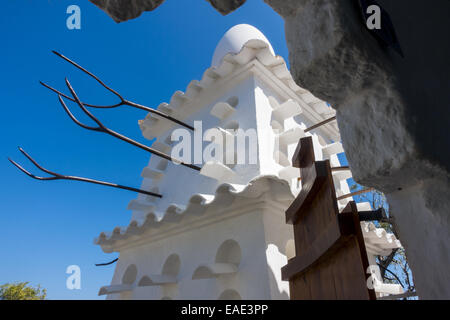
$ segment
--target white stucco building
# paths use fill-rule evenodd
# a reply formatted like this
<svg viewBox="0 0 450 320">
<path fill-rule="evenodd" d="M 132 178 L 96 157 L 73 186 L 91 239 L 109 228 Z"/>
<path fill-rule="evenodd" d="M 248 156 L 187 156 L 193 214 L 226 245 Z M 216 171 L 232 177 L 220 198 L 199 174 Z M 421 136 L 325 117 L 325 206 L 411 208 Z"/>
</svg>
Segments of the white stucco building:
<svg viewBox="0 0 450 320">
<path fill-rule="evenodd" d="M 200 163 L 201 173 L 154 156 L 142 173 L 142 188 L 162 194 L 161 199 L 140 195 L 128 205 L 132 213 L 130 225 L 116 228 L 111 232 L 103 232 L 94 240 L 106 253 L 119 252 L 120 256 L 111 284 L 101 288 L 99 294 L 111 299 L 289 299 L 289 284 L 281 280 L 281 268 L 294 253 L 292 226 L 285 223 L 285 211 L 300 191 L 299 170 L 291 166 L 291 159 L 300 137 L 313 136 L 317 160 L 330 159 L 332 167 L 340 166 L 337 154 L 343 152 L 338 128 L 335 121 L 305 133 L 306 129 L 335 115 L 335 111 L 326 103 L 318 99 L 294 82 L 283 58 L 276 55 L 268 40 L 259 30 L 247 25 L 238 25 L 229 30 L 218 44 L 212 60 L 212 66 L 205 71 L 201 80 L 190 82 L 185 93 L 176 91 L 169 104 L 163 102 L 158 109 L 189 124 L 200 121 L 204 134 L 208 129 L 219 128 L 227 144 L 237 139 L 230 130 L 241 129 L 255 129 L 257 148 L 248 147 L 248 156 L 253 155 L 257 163 L 229 165 L 216 161 Z M 156 139 L 152 147 L 170 155 L 178 142 L 171 142 L 172 133 L 181 126 L 151 114 L 139 123 L 143 134 L 148 139 Z M 374 263 L 374 255 L 389 254 L 393 248 L 401 247 L 398 239 L 369 223 L 363 223 L 363 232 L 370 261 Z M 350 193 L 346 180 L 351 177 L 350 171 L 341 171 L 333 174 L 338 195 Z M 389 286 L 378 289 L 386 292 L 402 293 L 398 286 Z M 202 141 L 202 132 L 196 127 L 192 140 Z M 351 197 L 339 202 L 340 209 L 344 207 Z M 202 149 L 212 142 L 203 142 Z M 193 143 L 192 154 L 198 145 Z M 360 204 L 367 209 L 368 204 Z"/>
</svg>

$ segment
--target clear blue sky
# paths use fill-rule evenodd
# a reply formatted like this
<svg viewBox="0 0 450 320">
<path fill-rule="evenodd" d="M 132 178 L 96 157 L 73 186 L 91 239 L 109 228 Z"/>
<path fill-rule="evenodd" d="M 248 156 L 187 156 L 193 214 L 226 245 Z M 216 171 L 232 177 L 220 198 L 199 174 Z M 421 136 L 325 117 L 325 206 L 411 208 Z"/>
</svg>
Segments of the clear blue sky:
<svg viewBox="0 0 450 320">
<path fill-rule="evenodd" d="M 143 14 L 138 20 L 117 24 L 88 1 L 63 0 L 23 1 L 2 1 L 1 7 L 5 13 L 0 21 L 2 43 L 0 65 L 1 70 L 0 85 L 2 116 L 0 120 L 1 151 L 0 164 L 0 252 L 0 284 L 15 281 L 29 281 L 47 288 L 49 299 L 96 299 L 99 287 L 110 283 L 115 266 L 95 267 L 95 263 L 112 260 L 117 254 L 105 254 L 92 241 L 100 232 L 129 223 L 130 213 L 126 209 L 128 202 L 137 195 L 129 192 L 76 182 L 41 182 L 30 179 L 11 166 L 7 160 L 8 155 L 32 169 L 18 151 L 17 146 L 21 146 L 48 168 L 61 173 L 104 179 L 138 187 L 141 182 L 140 174 L 150 156 L 145 152 L 102 134 L 85 131 L 71 122 L 60 107 L 56 97 L 37 83 L 40 79 L 64 90 L 64 77 L 68 76 L 83 100 L 98 103 L 112 102 L 111 96 L 88 78 L 52 54 L 50 50 L 57 50 L 74 59 L 100 76 L 129 99 L 153 107 L 169 99 L 176 90 L 184 90 L 191 79 L 200 79 L 203 72 L 210 64 L 214 49 L 224 32 L 235 24 L 244 23 L 252 24 L 261 30 L 271 42 L 277 54 L 288 58 L 282 19 L 261 0 L 250 0 L 239 10 L 225 17 L 221 16 L 204 0 L 168 0 L 156 11 Z M 140 134 L 137 121 L 144 118 L 145 112 L 126 109 L 94 112 L 109 126 L 142 142 L 149 143 Z M 70 31 L 66 27 L 66 8 L 72 4 L 79 4 L 82 12 L 82 29 Z M 81 290 L 66 290 L 66 267 L 73 264 L 80 265 L 82 274 Z"/>
</svg>

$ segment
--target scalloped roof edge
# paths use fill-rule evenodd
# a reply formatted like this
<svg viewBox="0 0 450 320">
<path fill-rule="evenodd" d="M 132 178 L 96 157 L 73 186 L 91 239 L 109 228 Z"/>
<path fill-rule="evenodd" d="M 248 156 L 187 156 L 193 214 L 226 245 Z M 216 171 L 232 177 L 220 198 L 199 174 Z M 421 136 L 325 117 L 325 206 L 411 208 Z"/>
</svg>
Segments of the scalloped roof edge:
<svg viewBox="0 0 450 320">
<path fill-rule="evenodd" d="M 288 182 L 275 176 L 260 176 L 254 179 L 246 185 L 238 185 L 227 183 L 222 184 L 217 187 L 213 197 L 200 194 L 195 194 L 191 197 L 187 206 L 182 206 L 174 204 L 169 205 L 163 215 L 158 215 L 154 212 L 147 213 L 142 221 L 132 220 L 127 227 L 117 227 L 111 232 L 101 232 L 99 236 L 94 239 L 94 244 L 111 246 L 115 241 L 127 239 L 131 236 L 142 233 L 150 229 L 158 229 L 169 223 L 173 224 L 178 222 L 182 219 L 192 216 L 197 216 L 202 214 L 208 209 L 215 205 L 224 206 L 232 202 L 236 197 L 247 198 L 256 198 L 271 190 L 271 184 L 275 183 L 278 187 L 282 189 L 282 193 L 285 194 L 285 198 L 280 198 L 280 201 L 294 199 L 294 195 L 292 193 Z"/>
<path fill-rule="evenodd" d="M 322 114 L 316 111 L 314 105 L 322 101 L 307 90 L 299 86 L 295 83 L 283 57 L 277 55 L 273 55 L 268 44 L 262 40 L 254 39 L 245 43 L 239 53 L 229 53 L 224 56 L 219 66 L 211 66 L 204 72 L 201 80 L 192 80 L 187 87 L 185 92 L 178 90 L 171 96 L 170 103 L 163 102 L 156 109 L 173 115 L 175 114 L 182 119 L 182 107 L 186 101 L 193 100 L 199 95 L 201 91 L 208 87 L 218 79 L 226 76 L 232 73 L 234 69 L 233 65 L 244 65 L 256 58 L 259 61 L 266 67 L 270 69 L 272 73 L 301 99 L 321 118 L 325 118 Z M 147 130 L 151 131 L 150 125 L 146 125 L 146 121 L 156 121 L 161 118 L 150 113 L 144 119 L 139 121 L 139 125 L 143 133 Z M 164 132 L 170 129 L 174 124 L 162 119 L 164 126 Z M 306 102 L 300 95 L 308 93 L 310 101 Z"/>
</svg>

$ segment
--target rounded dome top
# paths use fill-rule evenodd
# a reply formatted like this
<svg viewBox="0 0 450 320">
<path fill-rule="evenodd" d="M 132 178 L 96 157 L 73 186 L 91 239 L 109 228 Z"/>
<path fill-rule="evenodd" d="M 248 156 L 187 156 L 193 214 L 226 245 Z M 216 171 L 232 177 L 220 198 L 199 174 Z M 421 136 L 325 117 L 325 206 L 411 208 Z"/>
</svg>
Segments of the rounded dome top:
<svg viewBox="0 0 450 320">
<path fill-rule="evenodd" d="M 250 25 L 246 24 L 240 24 L 233 27 L 227 31 L 218 44 L 215 50 L 212 61 L 212 66 L 219 66 L 222 59 L 229 53 L 239 53 L 246 42 L 255 39 L 265 41 L 268 45 L 273 55 L 274 51 L 270 43 L 263 33 L 256 28 Z"/>
</svg>

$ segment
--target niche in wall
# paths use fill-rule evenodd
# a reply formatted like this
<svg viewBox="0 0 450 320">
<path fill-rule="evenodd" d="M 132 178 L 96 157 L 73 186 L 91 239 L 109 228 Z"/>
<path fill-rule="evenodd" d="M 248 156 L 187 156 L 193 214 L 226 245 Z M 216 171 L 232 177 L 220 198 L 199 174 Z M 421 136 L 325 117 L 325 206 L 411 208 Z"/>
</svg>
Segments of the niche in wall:
<svg viewBox="0 0 450 320">
<path fill-rule="evenodd" d="M 241 296 L 240 295 L 236 290 L 232 289 L 227 289 L 222 292 L 218 298 L 218 300 L 242 300 Z"/>
<path fill-rule="evenodd" d="M 218 249 L 216 255 L 214 263 L 200 265 L 193 273 L 192 279 L 206 279 L 215 278 L 221 275 L 228 275 L 235 274 L 238 270 L 241 260 L 242 256 L 242 252 L 240 246 L 235 240 L 229 239 L 222 243 Z"/>
</svg>

